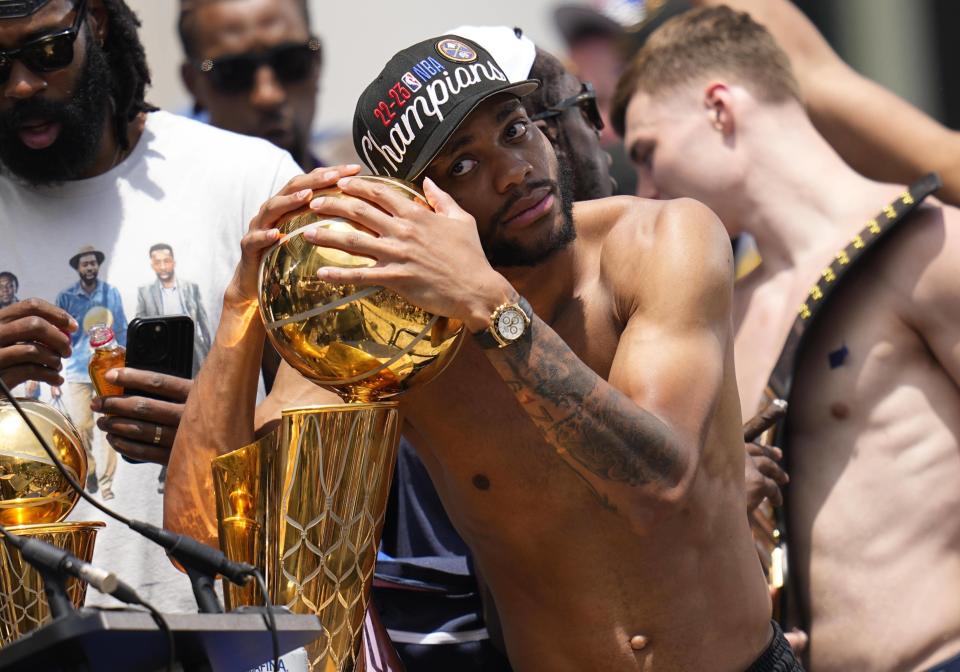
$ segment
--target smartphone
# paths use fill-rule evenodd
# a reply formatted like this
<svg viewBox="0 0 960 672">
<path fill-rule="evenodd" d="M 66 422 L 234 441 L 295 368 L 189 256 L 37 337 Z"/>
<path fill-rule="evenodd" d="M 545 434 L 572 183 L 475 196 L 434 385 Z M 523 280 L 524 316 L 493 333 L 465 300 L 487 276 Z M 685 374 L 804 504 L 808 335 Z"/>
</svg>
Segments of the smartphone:
<svg viewBox="0 0 960 672">
<path fill-rule="evenodd" d="M 184 315 L 154 317 L 136 317 L 128 324 L 125 363 L 126 367 L 155 372 L 190 379 L 193 371 L 194 325 L 192 318 Z M 140 390 L 131 390 L 131 394 L 159 400 L 167 400 L 163 396 Z M 121 454 L 124 460 L 134 465 L 142 462 Z"/>
<path fill-rule="evenodd" d="M 139 317 L 132 320 L 128 326 L 125 366 L 189 379 L 193 377 L 194 325 L 192 318 L 185 315 L 173 315 L 157 317 Z M 143 396 L 153 396 L 144 392 L 137 392 Z"/>
</svg>

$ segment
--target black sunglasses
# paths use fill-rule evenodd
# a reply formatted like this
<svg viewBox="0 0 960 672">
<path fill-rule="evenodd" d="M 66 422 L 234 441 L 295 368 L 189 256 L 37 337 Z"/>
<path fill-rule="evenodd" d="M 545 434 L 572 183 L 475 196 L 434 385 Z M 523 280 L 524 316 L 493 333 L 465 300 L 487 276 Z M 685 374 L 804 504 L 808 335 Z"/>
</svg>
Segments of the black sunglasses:
<svg viewBox="0 0 960 672">
<path fill-rule="evenodd" d="M 258 69 L 265 65 L 271 68 L 280 82 L 286 84 L 293 84 L 304 80 L 311 72 L 313 67 L 320 55 L 321 44 L 318 38 L 312 38 L 305 44 L 281 44 L 261 51 L 227 55 L 213 59 L 205 59 L 199 65 L 199 69 L 208 75 L 213 86 L 224 93 L 240 93 L 248 91 L 253 88 Z"/>
<path fill-rule="evenodd" d="M 0 50 L 0 84 L 6 83 L 12 71 L 14 61 L 19 60 L 32 71 L 36 73 L 45 73 L 65 68 L 72 63 L 74 56 L 74 44 L 85 15 L 86 0 L 79 0 L 76 6 L 76 15 L 72 26 L 30 41 L 16 49 Z"/>
<path fill-rule="evenodd" d="M 591 83 L 583 82 L 579 93 L 563 100 L 541 112 L 530 116 L 531 121 L 545 120 L 557 117 L 567 110 L 573 107 L 579 107 L 596 130 L 600 132 L 604 127 L 604 123 L 599 111 L 596 100 L 596 93 Z"/>
</svg>

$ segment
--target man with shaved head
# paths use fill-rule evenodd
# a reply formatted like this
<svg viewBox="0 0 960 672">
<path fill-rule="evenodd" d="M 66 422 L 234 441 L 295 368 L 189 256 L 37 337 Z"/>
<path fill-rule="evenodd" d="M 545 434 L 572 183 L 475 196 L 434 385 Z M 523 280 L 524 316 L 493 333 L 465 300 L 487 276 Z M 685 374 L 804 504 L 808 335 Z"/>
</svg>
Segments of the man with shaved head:
<svg viewBox="0 0 960 672">
<path fill-rule="evenodd" d="M 178 28 L 185 59 L 181 67 L 182 82 L 194 98 L 194 112 L 208 120 L 213 126 L 244 135 L 262 138 L 288 152 L 303 170 L 309 171 L 324 164 L 312 151 L 311 136 L 323 59 L 321 40 L 310 32 L 310 17 L 307 0 L 181 0 Z M 280 358 L 272 347 L 266 347 L 263 354 L 262 371 L 267 390 L 271 388 Z"/>
<path fill-rule="evenodd" d="M 241 134 L 263 138 L 288 151 L 304 170 L 311 170 L 320 164 L 311 152 L 310 141 L 322 64 L 322 51 L 320 39 L 311 34 L 307 0 L 182 0 L 178 28 L 186 59 L 180 69 L 183 82 L 194 98 L 197 111 L 206 112 L 212 125 Z"/>
</svg>

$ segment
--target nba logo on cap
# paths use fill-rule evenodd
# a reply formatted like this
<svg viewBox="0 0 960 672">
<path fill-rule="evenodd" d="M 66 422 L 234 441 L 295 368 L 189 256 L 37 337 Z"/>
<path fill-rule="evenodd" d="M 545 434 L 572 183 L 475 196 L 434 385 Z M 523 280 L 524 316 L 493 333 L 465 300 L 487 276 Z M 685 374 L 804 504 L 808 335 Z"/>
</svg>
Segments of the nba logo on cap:
<svg viewBox="0 0 960 672">
<path fill-rule="evenodd" d="M 421 86 L 420 82 L 411 72 L 407 72 L 401 77 L 401 81 L 409 88 L 411 92 L 416 92 L 420 90 Z"/>
<path fill-rule="evenodd" d="M 439 54 L 448 60 L 461 63 L 467 63 L 475 61 L 477 57 L 476 51 L 462 41 L 453 39 L 444 39 L 437 43 L 436 48 Z"/>
</svg>

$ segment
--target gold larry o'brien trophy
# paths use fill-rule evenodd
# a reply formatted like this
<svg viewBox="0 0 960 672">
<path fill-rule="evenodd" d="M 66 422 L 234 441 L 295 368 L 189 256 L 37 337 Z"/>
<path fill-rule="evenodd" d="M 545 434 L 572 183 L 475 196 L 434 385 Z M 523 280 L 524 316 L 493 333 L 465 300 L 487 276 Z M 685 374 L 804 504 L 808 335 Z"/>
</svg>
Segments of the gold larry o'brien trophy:
<svg viewBox="0 0 960 672">
<path fill-rule="evenodd" d="M 306 229 L 318 226 L 351 231 L 363 228 L 338 218 L 321 217 L 304 208 L 280 222 L 281 240 L 265 254 L 260 271 L 260 310 L 270 339 L 285 361 L 314 383 L 335 390 L 347 404 L 285 409 L 280 426 L 266 438 L 213 460 L 220 545 L 229 558 L 254 564 L 264 571 L 272 601 L 299 613 L 317 613 L 329 636 L 328 643 L 306 647 L 312 670 L 349 672 L 360 669 L 362 632 L 398 442 L 399 419 L 396 402 L 384 401 L 437 375 L 456 353 L 462 326 L 424 312 L 389 289 L 330 284 L 317 279 L 317 270 L 326 266 L 352 268 L 374 265 L 374 260 L 310 244 L 301 237 Z M 238 587 L 224 583 L 227 608 L 263 604 L 257 586 Z M 368 176 L 357 178 L 381 181 L 423 207 L 429 207 L 414 187 L 398 180 Z M 340 190 L 328 189 L 316 194 L 342 198 Z"/>
<path fill-rule="evenodd" d="M 3 399 L 0 403 L 0 523 L 16 535 L 37 538 L 65 549 L 88 563 L 92 558 L 97 530 L 105 525 L 101 522 L 62 523 L 80 498 L 50 459 L 27 425 L 9 402 Z M 38 571 L 25 562 L 18 550 L 0 541 L 0 647 L 41 626 L 50 617 L 43 581 Z M 82 439 L 70 420 L 50 406 L 32 400 L 18 399 L 20 405 L 44 438 L 78 482 L 84 484 L 87 474 L 87 459 Z M 87 584 L 72 577 L 66 581 L 68 596 L 76 608 L 83 605 Z"/>
</svg>

